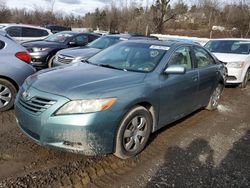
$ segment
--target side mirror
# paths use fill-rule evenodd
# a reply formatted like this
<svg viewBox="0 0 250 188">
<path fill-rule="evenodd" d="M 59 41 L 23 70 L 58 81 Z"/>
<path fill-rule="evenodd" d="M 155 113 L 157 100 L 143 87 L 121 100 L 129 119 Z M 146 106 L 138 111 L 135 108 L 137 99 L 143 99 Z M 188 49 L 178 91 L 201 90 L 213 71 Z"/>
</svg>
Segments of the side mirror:
<svg viewBox="0 0 250 188">
<path fill-rule="evenodd" d="M 67 44 L 70 46 L 75 46 L 76 44 L 76 42 L 72 41 Z"/>
<path fill-rule="evenodd" d="M 185 74 L 186 72 L 186 68 L 182 66 L 177 65 L 173 65 L 168 67 L 167 67 L 164 72 L 164 74 Z"/>
</svg>

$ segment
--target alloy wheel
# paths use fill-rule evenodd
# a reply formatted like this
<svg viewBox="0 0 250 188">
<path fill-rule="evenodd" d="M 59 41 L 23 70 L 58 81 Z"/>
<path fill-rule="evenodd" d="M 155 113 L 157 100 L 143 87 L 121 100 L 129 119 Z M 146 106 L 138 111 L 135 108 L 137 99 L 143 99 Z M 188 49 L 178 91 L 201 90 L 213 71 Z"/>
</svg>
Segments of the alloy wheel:
<svg viewBox="0 0 250 188">
<path fill-rule="evenodd" d="M 0 85 L 0 108 L 2 108 L 8 105 L 11 100 L 12 97 L 10 89 L 6 86 L 1 84 Z"/>
</svg>

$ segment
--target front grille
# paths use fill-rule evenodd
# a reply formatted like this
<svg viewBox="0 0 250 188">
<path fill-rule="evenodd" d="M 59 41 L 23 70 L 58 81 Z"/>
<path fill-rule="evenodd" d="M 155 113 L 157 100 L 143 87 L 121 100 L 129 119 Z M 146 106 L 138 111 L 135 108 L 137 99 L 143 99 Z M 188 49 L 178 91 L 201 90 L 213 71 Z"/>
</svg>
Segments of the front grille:
<svg viewBox="0 0 250 188">
<path fill-rule="evenodd" d="M 54 100 L 47 99 L 40 97 L 34 97 L 29 100 L 24 100 L 21 96 L 19 102 L 22 107 L 31 112 L 37 115 L 41 114 L 43 112 L 51 106 L 57 102 Z"/>
<path fill-rule="evenodd" d="M 58 55 L 57 57 L 57 61 L 60 63 L 67 64 L 72 63 L 72 62 L 74 59 L 74 57 L 61 55 Z"/>
</svg>

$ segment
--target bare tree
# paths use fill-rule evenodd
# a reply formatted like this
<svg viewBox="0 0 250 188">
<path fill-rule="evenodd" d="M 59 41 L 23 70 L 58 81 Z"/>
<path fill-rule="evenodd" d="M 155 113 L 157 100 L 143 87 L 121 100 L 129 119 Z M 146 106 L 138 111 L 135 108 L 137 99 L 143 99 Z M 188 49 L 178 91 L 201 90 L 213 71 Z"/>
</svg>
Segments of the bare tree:
<svg viewBox="0 0 250 188">
<path fill-rule="evenodd" d="M 163 32 L 164 24 L 170 20 L 175 18 L 176 15 L 171 11 L 170 2 L 170 0 L 156 0 L 155 4 L 151 6 L 151 10 L 153 15 L 153 22 L 155 27 L 154 29 L 157 33 L 161 33 Z"/>
</svg>

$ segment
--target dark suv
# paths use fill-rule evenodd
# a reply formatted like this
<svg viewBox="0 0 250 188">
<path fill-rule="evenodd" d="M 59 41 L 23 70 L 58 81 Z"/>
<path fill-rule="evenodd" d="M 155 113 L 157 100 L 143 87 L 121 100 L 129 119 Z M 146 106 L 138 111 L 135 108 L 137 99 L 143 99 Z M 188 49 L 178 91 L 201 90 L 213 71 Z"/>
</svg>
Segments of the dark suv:
<svg viewBox="0 0 250 188">
<path fill-rule="evenodd" d="M 63 31 L 69 31 L 73 30 L 69 27 L 62 26 L 56 25 L 45 25 L 45 28 L 49 29 L 49 31 L 50 29 L 53 34 Z"/>
<path fill-rule="evenodd" d="M 50 36 L 43 40 L 39 40 L 35 41 L 22 43 L 22 44 L 29 52 L 31 56 L 31 59 L 33 63 L 33 66 L 38 70 L 50 67 L 51 63 L 52 63 L 56 53 L 60 50 L 63 49 L 73 47 L 84 46 L 90 42 L 98 38 L 99 36 L 95 34 L 89 33 L 81 33 L 69 31 L 63 31 L 65 32 L 60 32 Z"/>
</svg>

